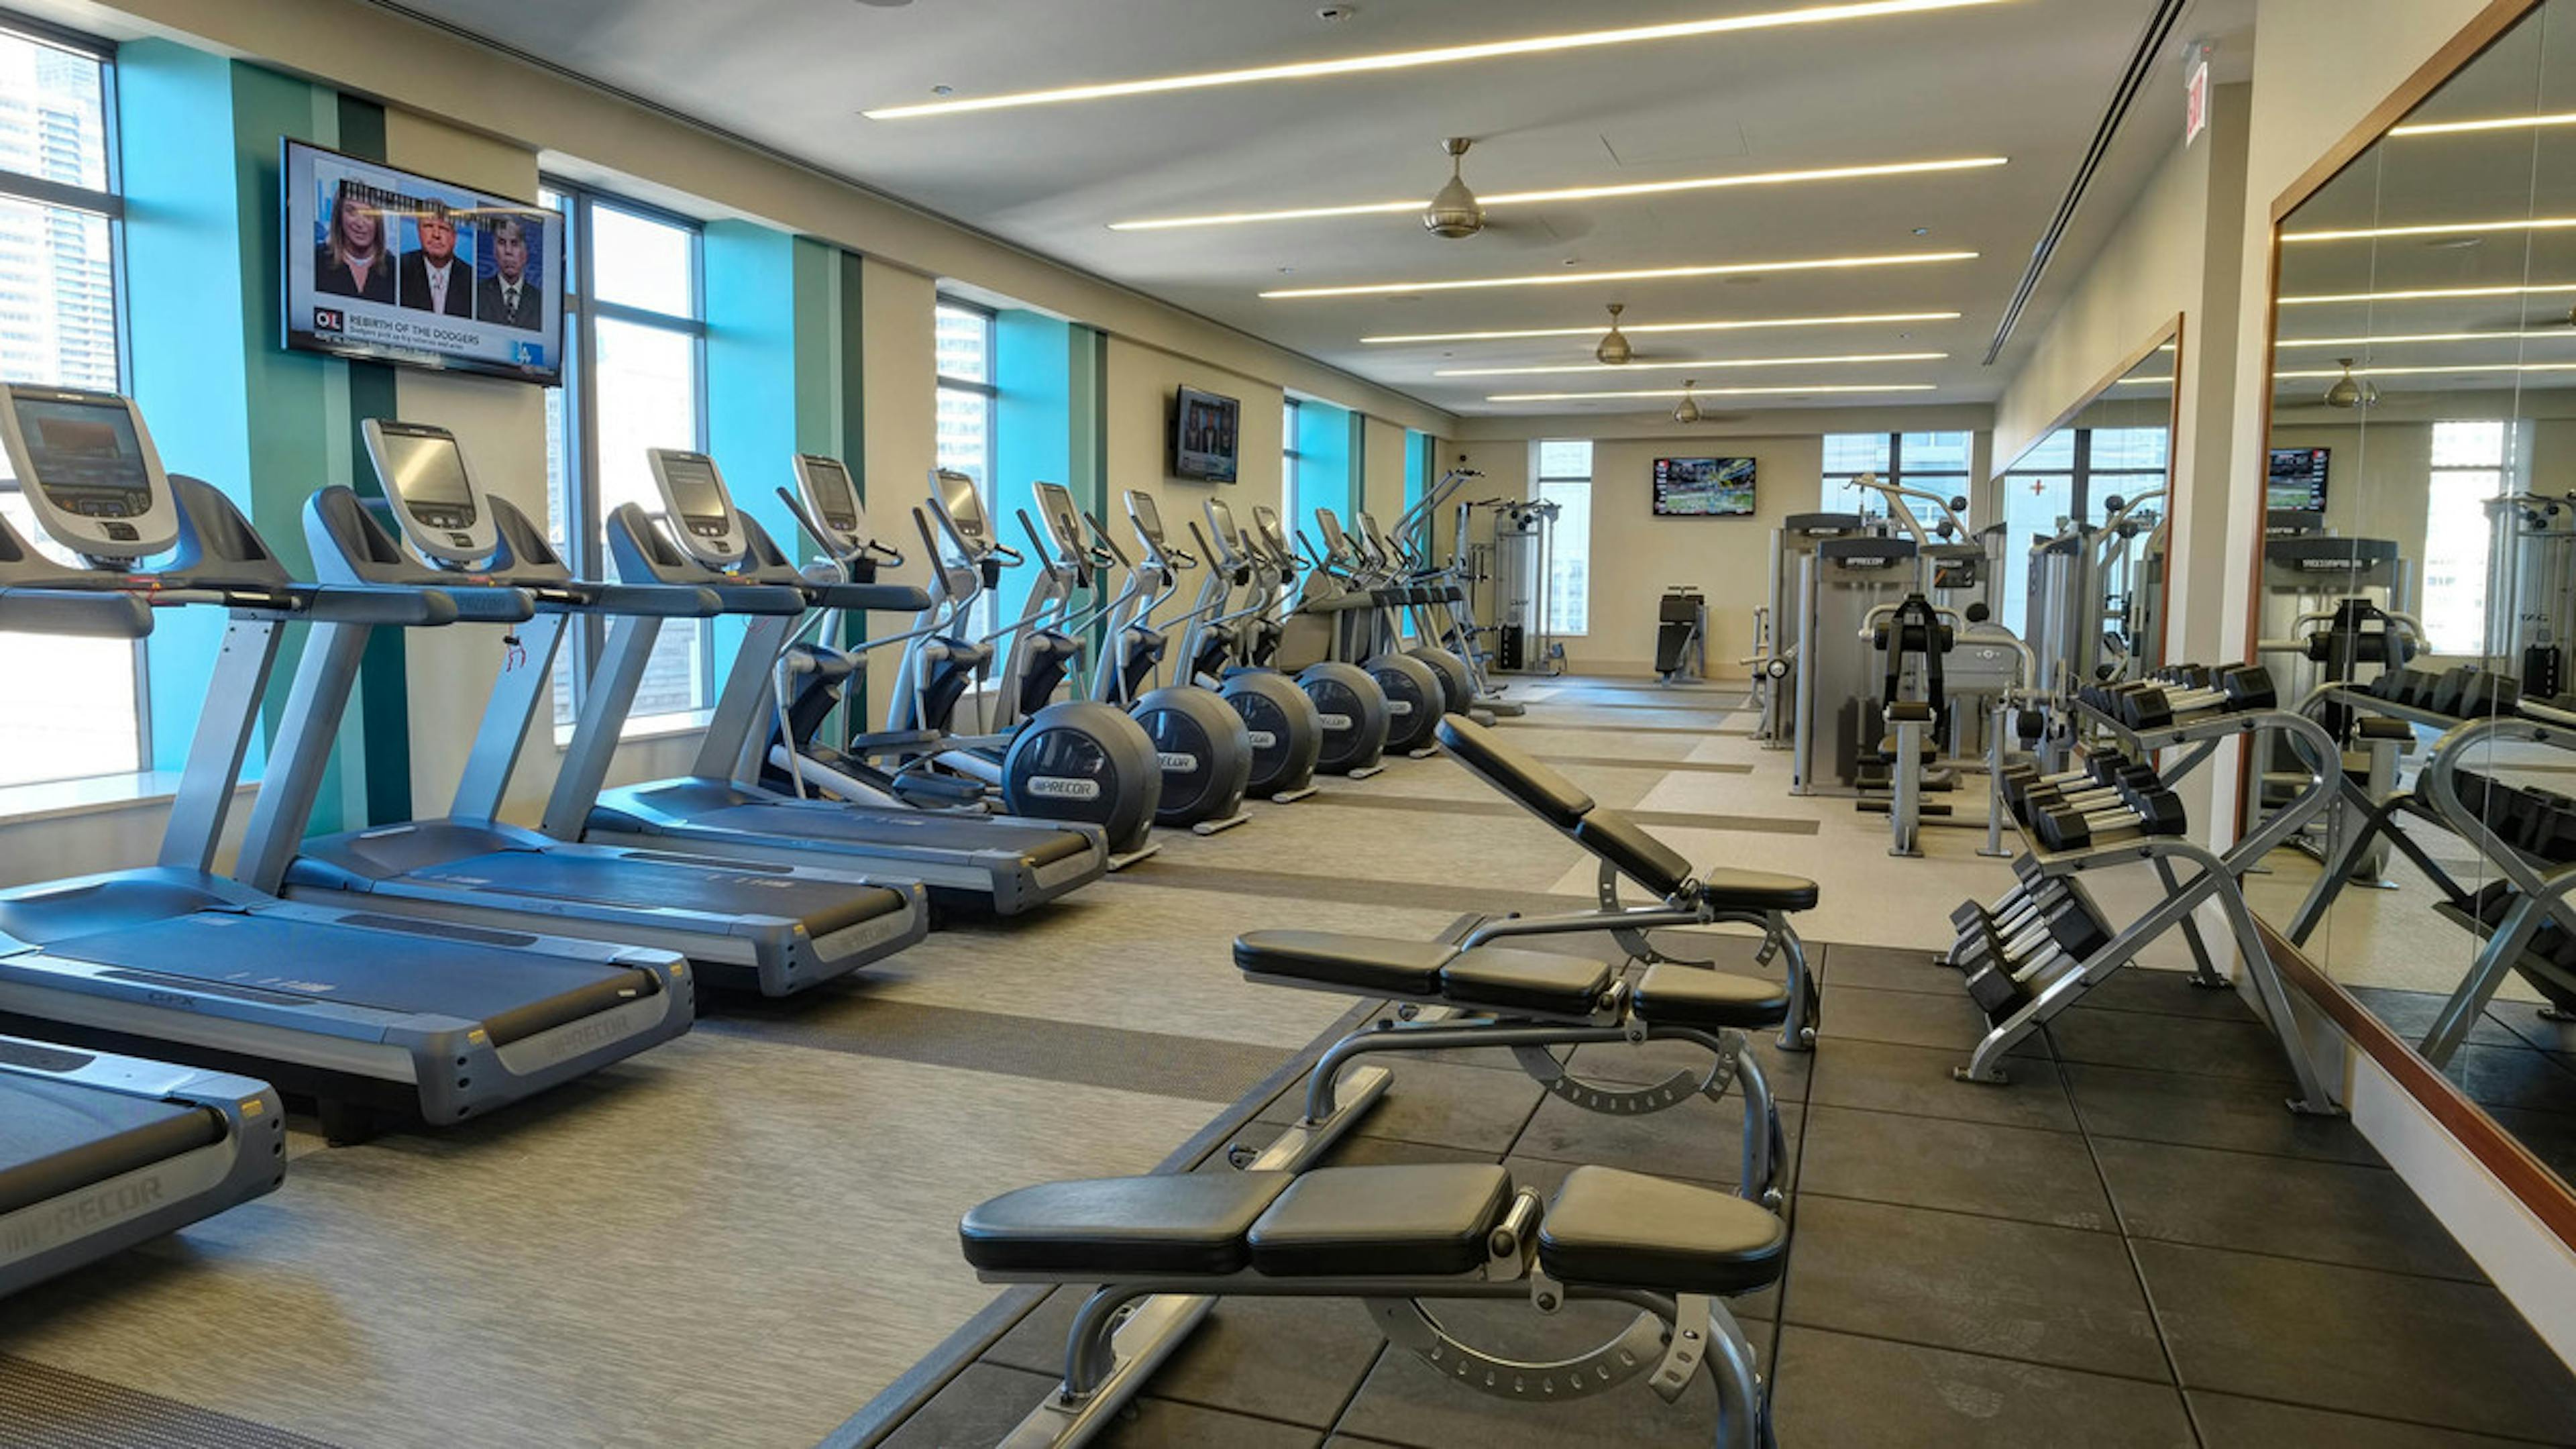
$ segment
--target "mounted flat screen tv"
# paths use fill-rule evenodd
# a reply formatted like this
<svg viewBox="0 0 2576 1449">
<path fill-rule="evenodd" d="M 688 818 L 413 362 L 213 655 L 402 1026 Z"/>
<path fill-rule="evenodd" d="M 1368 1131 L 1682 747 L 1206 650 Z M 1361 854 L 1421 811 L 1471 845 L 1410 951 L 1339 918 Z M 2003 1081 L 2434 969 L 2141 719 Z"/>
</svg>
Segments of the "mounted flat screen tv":
<svg viewBox="0 0 2576 1449">
<path fill-rule="evenodd" d="M 1755 511 L 1755 458 L 1658 458 L 1653 463 L 1653 514 L 1658 517 L 1751 517 Z"/>
<path fill-rule="evenodd" d="M 1172 472 L 1175 477 L 1230 484 L 1238 480 L 1240 401 L 1188 387 L 1178 388 L 1173 415 Z"/>
<path fill-rule="evenodd" d="M 2267 509 L 2323 512 L 2326 507 L 2330 448 L 2274 448 L 2269 451 L 2267 490 Z"/>
<path fill-rule="evenodd" d="M 471 371 L 549 385 L 560 381 L 564 322 L 562 309 L 563 219 L 558 212 L 287 139 L 282 146 L 284 344 L 287 348 L 433 369 Z"/>
</svg>

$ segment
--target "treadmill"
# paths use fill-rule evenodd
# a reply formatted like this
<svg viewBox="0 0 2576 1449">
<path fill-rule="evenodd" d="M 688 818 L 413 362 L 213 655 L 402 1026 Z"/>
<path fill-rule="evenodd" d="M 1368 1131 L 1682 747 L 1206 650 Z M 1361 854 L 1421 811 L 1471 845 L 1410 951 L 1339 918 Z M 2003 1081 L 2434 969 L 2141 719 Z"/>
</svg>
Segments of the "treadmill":
<svg viewBox="0 0 2576 1449">
<path fill-rule="evenodd" d="M 263 790 L 245 832 L 238 875 L 248 885 L 295 901 L 357 905 L 399 916 L 655 947 L 688 957 L 706 984 L 784 997 L 845 975 L 919 942 L 928 930 L 922 889 L 907 879 L 876 879 L 830 862 L 800 863 L 781 852 L 735 860 L 564 840 L 499 819 L 527 737 L 551 698 L 552 665 L 567 625 L 585 615 L 711 618 L 729 605 L 709 588 L 605 585 L 576 580 L 522 512 L 478 487 L 456 436 L 442 427 L 369 418 L 362 432 L 400 542 L 351 489 L 327 487 L 307 500 L 305 534 L 324 581 L 432 590 L 462 582 L 519 589 L 532 607 L 518 619 L 447 815 L 305 838 L 315 800 Z M 302 725 L 290 747 L 328 755 L 375 626 L 350 621 L 317 626 L 302 656 L 286 712 Z M 750 589 L 732 605 L 802 614 L 803 594 L 792 588 Z"/>
<path fill-rule="evenodd" d="M 622 1059 L 686 1031 L 694 1018 L 694 974 L 674 953 L 283 902 L 212 869 L 286 626 L 291 622 L 448 623 L 466 610 L 527 607 L 518 589 L 402 590 L 295 582 L 234 505 L 209 484 L 164 473 L 137 409 L 115 393 L 0 384 L 0 437 L 42 530 L 85 560 L 69 581 L 141 606 L 222 606 L 231 618 L 154 864 L 0 891 L 0 1030 L 85 1049 L 170 1059 L 255 1077 L 317 1100 L 326 1134 L 351 1141 L 394 1117 L 451 1125 Z M 311 798 L 328 752 L 295 748 L 296 737 L 327 728 L 288 716 L 263 789 Z"/>
<path fill-rule="evenodd" d="M 855 803 L 782 792 L 763 782 L 761 769 L 778 703 L 774 670 L 799 631 L 795 617 L 771 613 L 752 618 L 688 775 L 603 790 L 608 762 L 659 625 L 650 616 L 619 619 L 545 816 L 547 833 L 599 843 L 670 848 L 729 858 L 771 858 L 783 849 L 846 868 L 888 872 L 923 882 L 937 906 L 1007 915 L 1025 912 L 1100 878 L 1109 867 L 1108 846 L 1101 830 L 1072 822 Z M 650 459 L 670 527 L 667 534 L 633 504 L 617 509 L 606 525 L 619 578 L 737 590 L 749 585 L 798 587 L 808 605 L 823 610 L 919 610 L 926 600 L 916 587 L 808 579 L 799 573 L 756 522 L 736 509 L 715 462 L 703 454 L 654 449 Z M 840 565 L 864 552 L 864 521 L 855 487 L 836 460 L 799 456 L 796 470 L 807 495 L 801 511 Z"/>
<path fill-rule="evenodd" d="M 274 1190 L 287 1168 L 282 1109 L 273 1088 L 249 1078 L 0 1036 L 0 1298 Z M 37 555 L 5 520 L 0 520 L 0 630 L 134 639 L 151 630 L 150 609 L 123 594 L 85 593 L 45 586 L 70 572 Z"/>
</svg>

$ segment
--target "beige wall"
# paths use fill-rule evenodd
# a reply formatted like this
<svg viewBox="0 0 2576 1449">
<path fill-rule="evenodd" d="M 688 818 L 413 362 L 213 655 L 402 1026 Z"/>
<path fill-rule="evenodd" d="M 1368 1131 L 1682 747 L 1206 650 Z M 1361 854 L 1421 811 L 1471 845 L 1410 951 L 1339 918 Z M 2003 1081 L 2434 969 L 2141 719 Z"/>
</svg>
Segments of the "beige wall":
<svg viewBox="0 0 2576 1449">
<path fill-rule="evenodd" d="M 1393 530 L 1405 509 L 1405 430 L 1403 425 L 1371 417 L 1362 420 L 1362 443 L 1359 455 L 1361 484 L 1359 506 L 1370 513 L 1385 529 Z"/>
<path fill-rule="evenodd" d="M 1204 502 L 1212 497 L 1227 504 L 1248 525 L 1255 504 L 1282 505 L 1284 392 L 1278 385 L 1114 337 L 1109 342 L 1104 389 L 1109 524 L 1128 542 L 1121 495 L 1132 488 L 1153 495 L 1169 533 L 1188 546 L 1188 525 L 1195 520 L 1204 528 Z M 1176 389 L 1186 384 L 1240 399 L 1237 483 L 1218 485 L 1170 475 L 1170 406 Z M 1175 597 L 1156 613 L 1167 621 L 1186 611 L 1202 580 L 1195 574 L 1185 577 Z"/>
<path fill-rule="evenodd" d="M 596 180 L 692 214 L 740 216 L 837 243 L 888 264 L 960 282 L 1102 330 L 1418 427 L 1435 430 L 1449 419 L 1445 412 L 1090 274 L 1076 271 L 882 196 L 754 149 L 359 0 L 289 0 L 212 4 L 200 0 L 36 0 L 42 9 L 110 36 L 160 34 L 242 55 L 427 116 L 490 118 L 507 129 L 500 139 L 575 178 Z"/>
<path fill-rule="evenodd" d="M 873 527 L 907 558 L 905 568 L 880 574 L 885 581 L 921 585 L 929 578 L 929 563 L 908 512 L 925 498 L 929 475 L 936 465 L 935 286 L 928 277 L 869 258 L 861 262 L 860 355 L 865 469 Z M 898 674 L 900 646 L 887 646 L 868 653 L 869 696 L 876 723 L 883 722 L 885 705 Z M 872 620 L 872 636 L 884 637 L 908 627 L 893 619 Z"/>
</svg>

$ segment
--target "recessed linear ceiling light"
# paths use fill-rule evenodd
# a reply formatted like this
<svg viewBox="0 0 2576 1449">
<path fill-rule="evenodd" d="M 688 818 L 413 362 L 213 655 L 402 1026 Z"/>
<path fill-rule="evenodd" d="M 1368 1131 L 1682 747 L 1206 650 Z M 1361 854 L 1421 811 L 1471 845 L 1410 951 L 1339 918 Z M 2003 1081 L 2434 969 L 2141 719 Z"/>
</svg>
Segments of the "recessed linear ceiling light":
<svg viewBox="0 0 2576 1449">
<path fill-rule="evenodd" d="M 2556 363 L 2520 363 L 2437 366 L 2367 367 L 2349 369 L 2349 375 L 2356 378 L 2483 373 L 2508 373 L 2576 371 L 2576 362 Z M 2348 375 L 2345 369 L 2278 371 L 2274 374 L 2276 380 L 2334 379 Z"/>
<path fill-rule="evenodd" d="M 871 120 L 908 119 L 956 113 L 1105 99 L 1253 83 L 1399 70 L 1446 64 L 1841 21 L 1885 17 L 1993 4 L 2002 0 L 1864 0 L 1853 2 L 1691 21 L 1486 42 L 1060 88 L 868 110 L 861 113 Z"/>
<path fill-rule="evenodd" d="M 2399 137 L 2427 136 L 2555 126 L 2576 125 L 2576 112 L 2571 112 L 2460 121 L 2406 124 L 2392 128 L 2388 134 Z"/>
<path fill-rule="evenodd" d="M 1937 385 L 1926 383 L 1871 385 L 1794 385 L 1687 389 L 1688 394 L 1699 397 L 1724 396 L 1836 394 L 1915 392 L 1937 390 Z M 1675 399 L 1685 396 L 1685 388 L 1616 391 L 1523 393 L 1490 395 L 1484 400 L 1495 403 L 1514 402 L 1650 399 Z"/>
<path fill-rule="evenodd" d="M 2576 341 L 2576 333 L 2562 326 L 2544 329 L 2473 331 L 2331 338 L 2283 338 L 2275 343 L 2276 348 L 2366 347 L 2384 345 L 2503 340 L 2539 340 Z"/>
<path fill-rule="evenodd" d="M 2281 233 L 2281 241 L 2305 243 L 2348 240 L 2426 236 L 2447 236 L 2516 231 L 2576 229 L 2576 217 L 2553 217 L 2371 228 L 2342 229 Z"/>
<path fill-rule="evenodd" d="M 1627 198 L 1686 191 L 1957 171 L 2009 164 L 2006 157 L 1977 157 L 1947 160 L 1880 164 L 1695 178 L 1658 182 L 1588 186 L 1481 196 L 1483 207 Z M 1121 221 L 1109 224 L 1112 230 L 1141 231 L 1386 214 L 1419 213 L 1429 204 L 1421 199 Z"/>
<path fill-rule="evenodd" d="M 1611 371 L 1634 372 L 1648 370 L 1731 369 L 1895 362 L 1918 362 L 1946 360 L 1951 354 L 1945 352 L 1903 352 L 1826 356 L 1660 362 L 1630 362 L 1614 368 L 1599 363 L 1454 369 L 1437 370 L 1435 377 L 1458 377 L 1563 374 Z"/>
<path fill-rule="evenodd" d="M 1879 324 L 1955 320 L 1963 315 L 1957 311 L 1927 311 L 1856 315 L 1647 324 L 1622 323 L 1621 330 L 1629 335 L 1789 328 L 1798 327 Z M 1359 342 L 1370 345 L 1424 344 L 1453 342 L 1514 340 L 1595 336 L 1598 323 L 1582 327 L 1363 336 Z"/>
<path fill-rule="evenodd" d="M 1977 259 L 1979 252 L 1957 251 L 1751 263 L 1721 264 L 1592 272 L 1580 271 L 1512 277 L 1438 281 L 1418 281 L 1261 291 L 1263 299 L 1302 299 L 1535 286 L 1576 285 L 1595 282 L 1664 280 L 1735 274 L 1893 266 Z"/>
<path fill-rule="evenodd" d="M 2405 290 L 2397 291 L 2283 296 L 2277 300 L 2283 306 L 2422 300 L 2443 300 L 2514 296 L 2576 293 L 2576 283 L 2529 286 L 2504 286 Z"/>
</svg>

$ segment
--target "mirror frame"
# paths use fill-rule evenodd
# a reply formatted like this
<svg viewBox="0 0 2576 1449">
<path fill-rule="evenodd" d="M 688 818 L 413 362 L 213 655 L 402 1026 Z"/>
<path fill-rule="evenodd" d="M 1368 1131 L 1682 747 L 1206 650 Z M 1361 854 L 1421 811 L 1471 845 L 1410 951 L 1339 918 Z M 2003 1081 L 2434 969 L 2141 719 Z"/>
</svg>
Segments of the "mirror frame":
<svg viewBox="0 0 2576 1449">
<path fill-rule="evenodd" d="M 2042 427 L 2013 459 L 1993 466 L 1987 481 L 1996 490 L 1997 512 L 2001 512 L 2000 489 L 2014 466 L 2110 392 L 2131 371 L 2169 345 L 2174 349 L 2176 380 L 2167 415 L 2168 444 L 2166 517 L 2174 516 L 2172 486 L 2180 440 L 2182 388 L 2181 377 L 2186 319 L 2179 311 L 2163 323 L 2139 346 L 2122 357 L 2106 374 L 2096 379 L 2078 398 Z M 2170 636 L 2172 573 L 2168 567 L 2158 614 L 2157 658 L 2163 659 Z"/>
<path fill-rule="evenodd" d="M 2254 919 L 2275 965 L 2302 992 L 2563 1244 L 2576 1249 L 2576 1186 L 2563 1180 L 2343 986 L 2291 944 L 2259 912 Z M 2542 0 L 2493 0 L 2275 199 L 2269 211 L 2264 293 L 2267 311 L 2260 369 L 2262 399 L 2256 448 L 2268 449 L 2273 419 L 2282 225 L 2301 205 L 2369 151 L 2392 127 L 2541 5 Z M 2241 834 L 2249 807 L 2251 772 L 2240 763 L 2237 827 Z M 2264 552 L 2257 547 L 2245 583 L 2248 598 L 2259 597 Z M 2243 646 L 2246 658 L 2254 657 L 2260 610 L 2249 610 Z M 2256 488 L 2252 523 L 2258 539 L 2263 529 L 2265 494 Z"/>
</svg>

